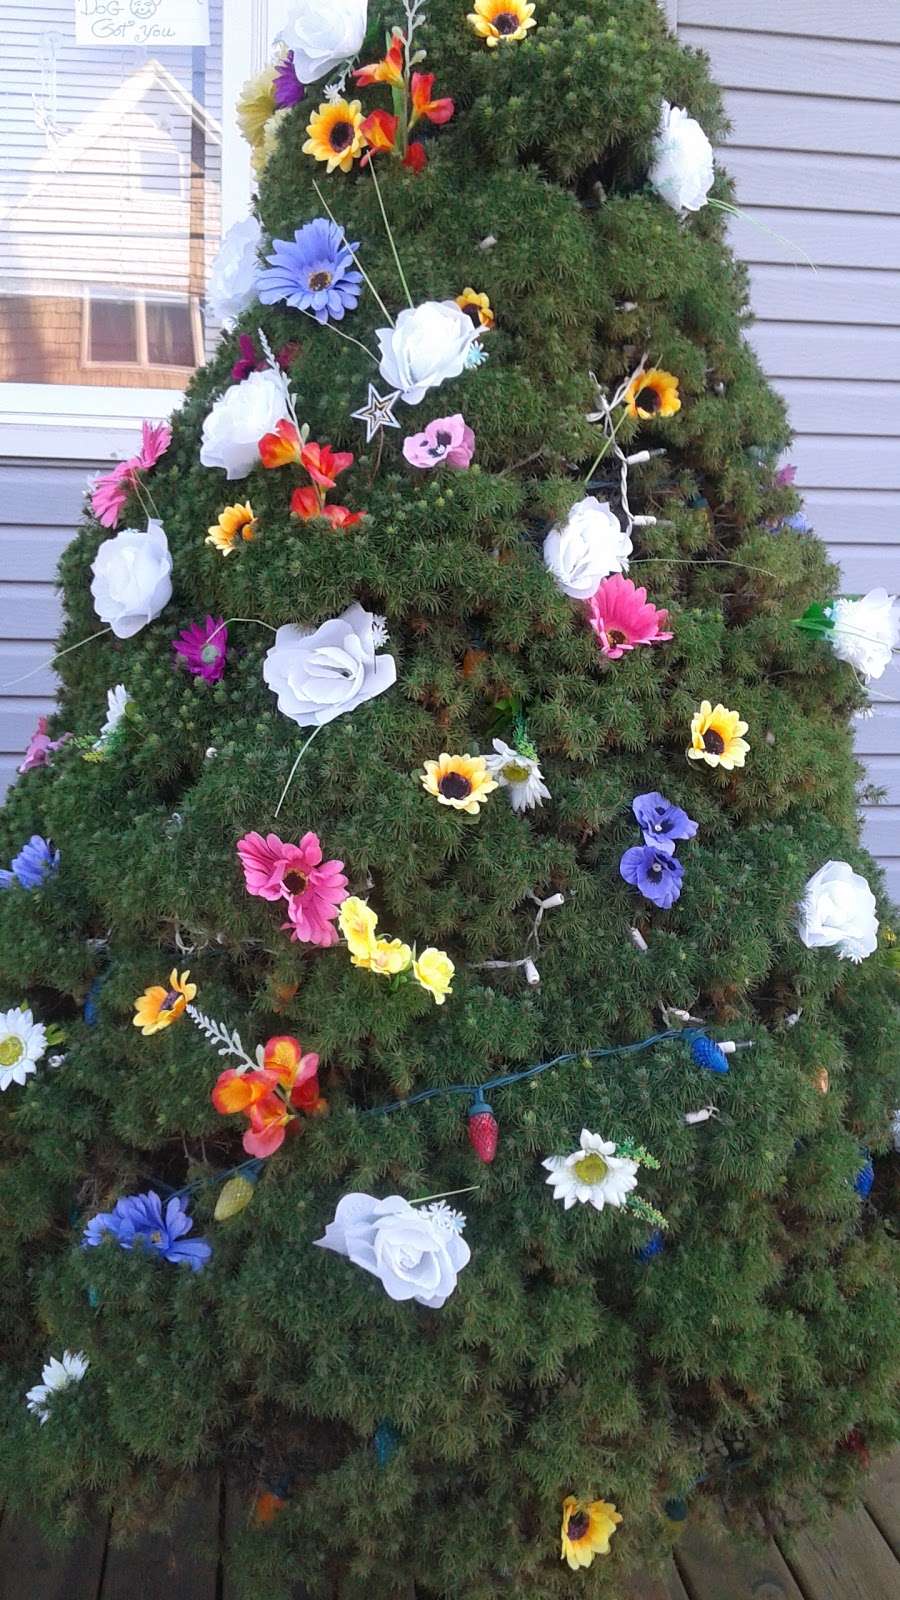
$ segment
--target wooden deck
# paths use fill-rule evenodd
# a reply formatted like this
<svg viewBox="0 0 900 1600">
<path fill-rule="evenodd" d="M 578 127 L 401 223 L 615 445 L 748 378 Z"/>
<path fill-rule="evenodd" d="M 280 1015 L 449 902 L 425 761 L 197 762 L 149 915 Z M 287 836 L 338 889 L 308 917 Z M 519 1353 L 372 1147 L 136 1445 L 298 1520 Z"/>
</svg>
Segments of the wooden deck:
<svg viewBox="0 0 900 1600">
<path fill-rule="evenodd" d="M 632 1585 L 626 1600 L 900 1600 L 900 1451 L 873 1473 L 862 1508 L 838 1518 L 826 1540 L 803 1536 L 791 1545 L 779 1539 L 750 1554 L 726 1538 L 716 1542 L 686 1528 L 667 1579 Z M 0 1524 L 0 1600 L 235 1600 L 222 1568 L 221 1551 L 232 1518 L 237 1532 L 246 1513 L 245 1505 L 230 1505 L 228 1493 L 218 1483 L 209 1482 L 183 1508 L 170 1538 L 157 1537 L 127 1548 L 116 1543 L 114 1527 L 100 1525 L 64 1552 L 49 1552 L 29 1527 L 6 1517 Z"/>
</svg>

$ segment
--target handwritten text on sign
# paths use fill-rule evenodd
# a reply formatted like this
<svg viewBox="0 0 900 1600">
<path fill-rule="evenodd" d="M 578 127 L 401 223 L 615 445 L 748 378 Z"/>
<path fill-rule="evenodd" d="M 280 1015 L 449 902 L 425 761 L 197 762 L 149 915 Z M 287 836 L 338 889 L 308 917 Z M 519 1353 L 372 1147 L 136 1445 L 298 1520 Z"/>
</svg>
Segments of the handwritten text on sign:
<svg viewBox="0 0 900 1600">
<path fill-rule="evenodd" d="M 153 47 L 209 45 L 209 0 L 75 0 L 76 22 L 76 43 L 82 45 L 128 45 Z"/>
</svg>

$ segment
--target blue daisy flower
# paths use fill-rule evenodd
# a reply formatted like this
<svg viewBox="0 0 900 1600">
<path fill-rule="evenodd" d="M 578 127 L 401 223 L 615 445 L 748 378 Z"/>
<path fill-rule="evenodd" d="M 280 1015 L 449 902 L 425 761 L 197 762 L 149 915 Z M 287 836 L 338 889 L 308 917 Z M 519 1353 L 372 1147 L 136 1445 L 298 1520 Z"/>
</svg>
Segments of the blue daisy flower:
<svg viewBox="0 0 900 1600">
<path fill-rule="evenodd" d="M 34 834 L 12 861 L 10 870 L 0 870 L 0 889 L 9 889 L 16 883 L 28 890 L 36 890 L 42 887 L 46 879 L 56 874 L 60 864 L 60 852 L 47 840 Z"/>
<path fill-rule="evenodd" d="M 363 280 L 361 273 L 353 269 L 353 254 L 359 245 L 348 243 L 343 230 L 332 222 L 319 218 L 296 231 L 294 241 L 273 240 L 273 254 L 268 256 L 269 268 L 261 270 L 258 282 L 259 300 L 267 306 L 283 301 L 294 308 L 311 313 L 322 325 L 329 320 L 341 321 L 346 311 L 355 309 L 358 304 Z"/>
<path fill-rule="evenodd" d="M 107 1236 L 112 1236 L 125 1251 L 140 1250 L 177 1265 L 187 1265 L 195 1272 L 201 1271 L 212 1255 L 212 1248 L 205 1239 L 185 1239 L 194 1224 L 181 1197 L 176 1195 L 169 1200 L 164 1212 L 160 1196 L 153 1190 L 144 1194 L 120 1198 L 113 1212 L 97 1214 L 86 1226 L 82 1240 L 82 1248 L 98 1247 Z"/>
</svg>

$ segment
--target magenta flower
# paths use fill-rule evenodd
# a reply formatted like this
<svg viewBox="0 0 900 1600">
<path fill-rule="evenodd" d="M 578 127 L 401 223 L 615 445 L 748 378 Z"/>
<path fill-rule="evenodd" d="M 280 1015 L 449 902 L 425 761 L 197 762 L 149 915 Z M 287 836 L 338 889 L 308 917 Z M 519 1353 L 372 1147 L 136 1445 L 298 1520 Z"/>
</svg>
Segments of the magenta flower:
<svg viewBox="0 0 900 1600">
<path fill-rule="evenodd" d="M 340 904 L 347 898 L 348 881 L 343 871 L 343 862 L 338 860 L 324 861 L 320 841 L 315 833 L 307 831 L 298 845 L 287 843 L 271 832 L 266 837 L 250 832 L 236 844 L 243 869 L 248 893 L 271 901 L 286 900 L 289 921 L 283 927 L 291 929 L 292 940 L 328 948 L 339 941 L 334 925 Z"/>
<path fill-rule="evenodd" d="M 424 469 L 430 469 L 442 464 L 461 469 L 467 468 L 471 462 L 475 447 L 475 435 L 460 413 L 449 417 L 437 419 L 428 424 L 423 433 L 406 437 L 402 447 L 404 457 L 413 466 Z"/>
<path fill-rule="evenodd" d="M 204 623 L 194 623 L 181 632 L 177 639 L 172 641 L 172 647 L 192 676 L 203 678 L 208 683 L 217 683 L 224 673 L 228 640 L 227 629 L 223 619 L 207 616 Z"/>
<path fill-rule="evenodd" d="M 137 472 L 150 470 L 168 450 L 172 439 L 172 430 L 168 423 L 154 424 L 144 421 L 142 425 L 142 447 L 137 456 L 118 464 L 108 473 L 97 479 L 93 487 L 91 502 L 93 513 L 103 527 L 113 529 L 117 527 L 128 498 L 133 489 Z"/>
<path fill-rule="evenodd" d="M 49 764 L 51 755 L 63 746 L 72 736 L 67 733 L 57 740 L 52 740 L 47 733 L 48 721 L 47 716 L 42 716 L 35 731 L 31 736 L 22 765 L 18 769 L 19 773 L 23 774 L 29 771 Z"/>
<path fill-rule="evenodd" d="M 795 482 L 797 471 L 796 465 L 787 464 L 776 471 L 774 475 L 774 482 L 777 487 L 787 487 L 792 486 Z"/>
<path fill-rule="evenodd" d="M 266 370 L 268 363 L 267 359 L 259 353 L 252 337 L 246 334 L 241 334 L 238 341 L 241 354 L 232 369 L 232 380 L 240 384 L 254 372 Z M 291 342 L 280 348 L 276 355 L 276 362 L 283 372 L 289 372 L 299 352 L 299 345 L 295 342 Z"/>
<path fill-rule="evenodd" d="M 668 619 L 668 613 L 647 602 L 645 588 L 637 588 L 631 580 L 616 572 L 602 581 L 588 604 L 589 621 L 599 640 L 602 653 L 609 659 L 617 659 L 639 645 L 670 640 L 674 635 L 661 630 Z"/>
<path fill-rule="evenodd" d="M 155 425 L 144 420 L 142 424 L 142 448 L 131 464 L 138 469 L 146 471 L 152 469 L 169 449 L 172 439 L 172 428 L 166 421 Z"/>
</svg>

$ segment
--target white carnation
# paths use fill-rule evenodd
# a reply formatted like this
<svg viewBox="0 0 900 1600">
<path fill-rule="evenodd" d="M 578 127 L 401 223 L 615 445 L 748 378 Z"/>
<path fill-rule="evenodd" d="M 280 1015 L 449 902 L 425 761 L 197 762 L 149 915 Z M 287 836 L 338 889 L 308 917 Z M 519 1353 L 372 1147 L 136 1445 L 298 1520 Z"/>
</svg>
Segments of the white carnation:
<svg viewBox="0 0 900 1600">
<path fill-rule="evenodd" d="M 303 0 L 294 6 L 293 14 L 278 37 L 294 54 L 294 68 L 299 80 L 305 85 L 316 83 L 342 63 L 356 56 L 364 41 L 367 25 L 367 0 Z"/>
<path fill-rule="evenodd" d="M 378 1278 L 389 1296 L 396 1301 L 412 1300 L 429 1308 L 439 1309 L 456 1289 L 458 1274 L 470 1259 L 471 1251 L 461 1236 L 462 1217 L 445 1206 L 415 1207 L 396 1194 L 381 1200 L 364 1193 L 351 1193 L 340 1200 L 334 1216 L 317 1245 L 345 1256 Z"/>
<path fill-rule="evenodd" d="M 260 268 L 259 251 L 262 239 L 262 229 L 256 217 L 251 215 L 230 227 L 224 238 L 211 271 L 207 293 L 207 308 L 217 322 L 230 324 L 257 299 L 257 279 Z"/>
<path fill-rule="evenodd" d="M 829 861 L 808 881 L 799 909 L 798 929 L 801 940 L 809 948 L 834 947 L 841 958 L 858 963 L 876 951 L 878 928 L 876 901 L 866 879 L 842 861 Z"/>
<path fill-rule="evenodd" d="M 281 375 L 268 368 L 251 374 L 243 383 L 231 385 L 214 404 L 204 422 L 200 459 L 203 466 L 224 470 L 229 481 L 245 478 L 259 463 L 259 441 L 288 416 L 285 382 Z"/>
<path fill-rule="evenodd" d="M 709 140 L 699 123 L 683 109 L 663 100 L 661 125 L 656 137 L 649 180 L 661 197 L 676 211 L 698 211 L 705 205 L 715 177 L 713 150 Z"/>
<path fill-rule="evenodd" d="M 93 578 L 91 590 L 97 615 L 121 640 L 132 637 L 158 616 L 171 598 L 173 564 L 165 531 L 160 521 L 149 520 L 146 532 L 130 527 L 100 545 L 92 567 Z"/>
<path fill-rule="evenodd" d="M 564 593 L 575 600 L 588 600 L 594 595 L 602 580 L 614 572 L 627 572 L 632 548 L 631 539 L 608 504 L 599 502 L 595 496 L 586 496 L 572 507 L 563 523 L 553 528 L 546 536 L 543 549 L 545 563 Z"/>
<path fill-rule="evenodd" d="M 417 307 L 404 309 L 398 316 L 395 326 L 376 330 L 381 352 L 380 373 L 392 390 L 398 390 L 405 404 L 418 404 L 429 389 L 461 374 L 478 333 L 471 320 L 455 301 L 428 301 Z"/>
<path fill-rule="evenodd" d="M 828 637 L 838 658 L 852 665 L 867 681 L 880 678 L 891 664 L 893 652 L 900 644 L 900 610 L 896 597 L 880 587 L 872 590 L 859 600 L 837 599 L 830 608 L 834 626 Z"/>
<path fill-rule="evenodd" d="M 278 697 L 278 709 L 301 726 L 322 726 L 390 688 L 396 682 L 397 668 L 393 655 L 376 655 L 377 642 L 385 637 L 383 621 L 354 603 L 338 618 L 328 620 L 314 631 L 290 624 L 278 629 L 274 646 L 267 652 L 263 667 L 264 680 Z"/>
</svg>

